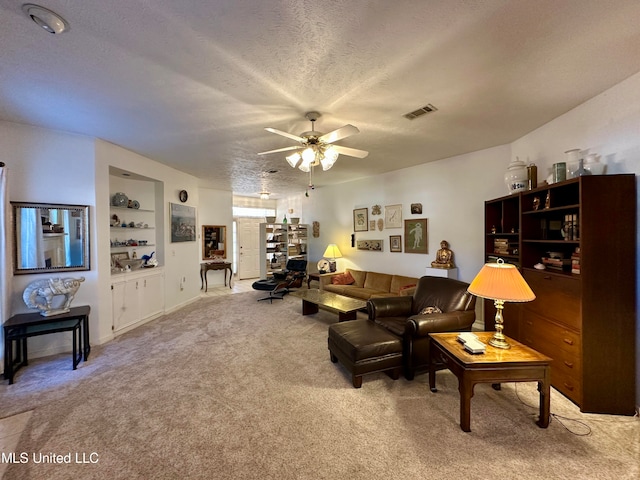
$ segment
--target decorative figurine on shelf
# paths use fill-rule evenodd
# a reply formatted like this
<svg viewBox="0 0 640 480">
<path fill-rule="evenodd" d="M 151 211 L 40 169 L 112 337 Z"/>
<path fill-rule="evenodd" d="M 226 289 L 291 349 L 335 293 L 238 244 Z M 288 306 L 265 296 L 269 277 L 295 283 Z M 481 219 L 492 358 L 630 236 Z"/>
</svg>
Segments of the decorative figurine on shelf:
<svg viewBox="0 0 640 480">
<path fill-rule="evenodd" d="M 538 210 L 540 206 L 540 198 L 537 196 L 536 195 L 533 199 L 533 203 L 532 204 L 533 210 Z"/>
<path fill-rule="evenodd" d="M 148 268 L 157 266 L 159 264 L 158 263 L 157 259 L 153 258 L 153 256 L 155 253 L 155 251 L 148 255 L 144 255 L 141 257 L 143 261 L 142 267 Z"/>
<path fill-rule="evenodd" d="M 453 260 L 453 252 L 449 249 L 449 245 L 446 240 L 442 240 L 440 244 L 441 248 L 437 252 L 435 261 L 431 262 L 431 266 L 434 268 L 441 268 L 448 269 L 456 267 Z"/>
<path fill-rule="evenodd" d="M 80 285 L 85 279 L 84 277 L 76 278 L 53 278 L 37 280 L 29 284 L 25 289 L 23 293 L 23 299 L 27 307 L 39 310 L 41 315 L 46 317 L 69 312 L 71 303 Z M 58 307 L 53 307 L 53 298 L 56 296 L 64 296 L 63 304 Z"/>
</svg>

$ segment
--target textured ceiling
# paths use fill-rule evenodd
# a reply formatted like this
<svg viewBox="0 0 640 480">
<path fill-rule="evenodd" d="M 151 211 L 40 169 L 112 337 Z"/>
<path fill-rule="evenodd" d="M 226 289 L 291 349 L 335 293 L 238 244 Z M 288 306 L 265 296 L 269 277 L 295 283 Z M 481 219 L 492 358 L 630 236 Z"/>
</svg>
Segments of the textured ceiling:
<svg viewBox="0 0 640 480">
<path fill-rule="evenodd" d="M 315 127 L 324 133 L 350 123 L 362 132 L 337 143 L 371 152 L 366 159 L 341 156 L 331 170 L 313 175 L 316 187 L 343 182 L 506 143 L 520 137 L 640 70 L 640 2 L 636 0 L 523 0 L 519 1 L 465 0 L 313 0 L 42 0 L 39 4 L 57 12 L 70 23 L 70 31 L 62 35 L 47 34 L 23 14 L 20 1 L 0 0 L 0 119 L 99 137 L 198 177 L 203 185 L 252 196 L 264 189 L 273 192 L 276 198 L 305 191 L 309 176 L 288 166 L 282 153 L 258 157 L 257 152 L 293 145 L 289 139 L 264 131 L 267 126 L 297 134 L 311 129 L 303 114 L 314 109 L 322 114 Z M 438 111 L 411 121 L 401 116 L 431 102 Z"/>
</svg>

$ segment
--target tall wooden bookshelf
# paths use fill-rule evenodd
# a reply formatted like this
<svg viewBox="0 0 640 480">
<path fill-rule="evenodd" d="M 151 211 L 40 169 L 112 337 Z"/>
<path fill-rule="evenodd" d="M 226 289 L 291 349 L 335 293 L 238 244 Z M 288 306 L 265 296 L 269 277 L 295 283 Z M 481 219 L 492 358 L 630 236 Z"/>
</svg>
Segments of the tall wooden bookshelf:
<svg viewBox="0 0 640 480">
<path fill-rule="evenodd" d="M 534 301 L 521 304 L 505 315 L 505 333 L 552 358 L 551 384 L 586 412 L 633 415 L 635 411 L 636 259 L 636 184 L 635 174 L 616 175 L 584 176 L 531 190 L 485 203 L 485 226 L 494 221 L 498 205 L 502 204 L 504 213 L 517 202 L 519 213 L 518 232 L 519 252 L 510 261 L 519 263 L 523 276 L 537 296 Z M 558 269 L 539 270 L 533 267 L 552 255 L 578 261 L 579 269 L 573 269 L 570 261 Z M 488 330 L 492 329 L 492 315 L 485 310 L 485 323 Z M 490 230 L 484 234 L 487 239 L 491 235 Z M 510 215 L 503 213 L 503 219 Z"/>
</svg>

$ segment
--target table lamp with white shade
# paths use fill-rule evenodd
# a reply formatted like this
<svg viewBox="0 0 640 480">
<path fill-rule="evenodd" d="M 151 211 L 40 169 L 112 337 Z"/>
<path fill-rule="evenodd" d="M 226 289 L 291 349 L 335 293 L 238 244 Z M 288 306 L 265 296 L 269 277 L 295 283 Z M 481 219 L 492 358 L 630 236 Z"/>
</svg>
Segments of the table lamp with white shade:
<svg viewBox="0 0 640 480">
<path fill-rule="evenodd" d="M 329 260 L 330 272 L 336 272 L 336 258 L 341 258 L 342 254 L 336 244 L 329 244 L 324 253 L 323 256 Z"/>
</svg>

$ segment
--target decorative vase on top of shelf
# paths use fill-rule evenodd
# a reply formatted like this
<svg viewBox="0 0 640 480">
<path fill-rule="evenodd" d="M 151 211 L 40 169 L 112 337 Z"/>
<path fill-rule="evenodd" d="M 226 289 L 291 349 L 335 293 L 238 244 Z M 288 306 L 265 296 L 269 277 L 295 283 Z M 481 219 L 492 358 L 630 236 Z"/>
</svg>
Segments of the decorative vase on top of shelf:
<svg viewBox="0 0 640 480">
<path fill-rule="evenodd" d="M 567 156 L 567 162 L 568 178 L 575 178 L 586 175 L 590 175 L 593 173 L 584 167 L 584 157 L 580 149 L 572 149 L 565 152 Z M 590 156 L 587 157 L 591 158 Z"/>
<path fill-rule="evenodd" d="M 594 153 L 589 153 L 591 154 L 585 155 L 584 168 L 589 171 L 594 175 L 600 175 L 604 174 L 604 172 L 606 165 L 598 160 L 598 155 Z"/>
<path fill-rule="evenodd" d="M 510 195 L 527 189 L 527 175 L 526 164 L 517 157 L 508 166 L 507 170 L 504 176 L 504 181 L 508 188 Z"/>
<path fill-rule="evenodd" d="M 578 163 L 578 167 L 576 171 L 575 170 L 575 175 L 576 177 L 590 175 L 593 173 L 585 168 L 584 165 L 584 159 L 580 158 Z"/>
</svg>

